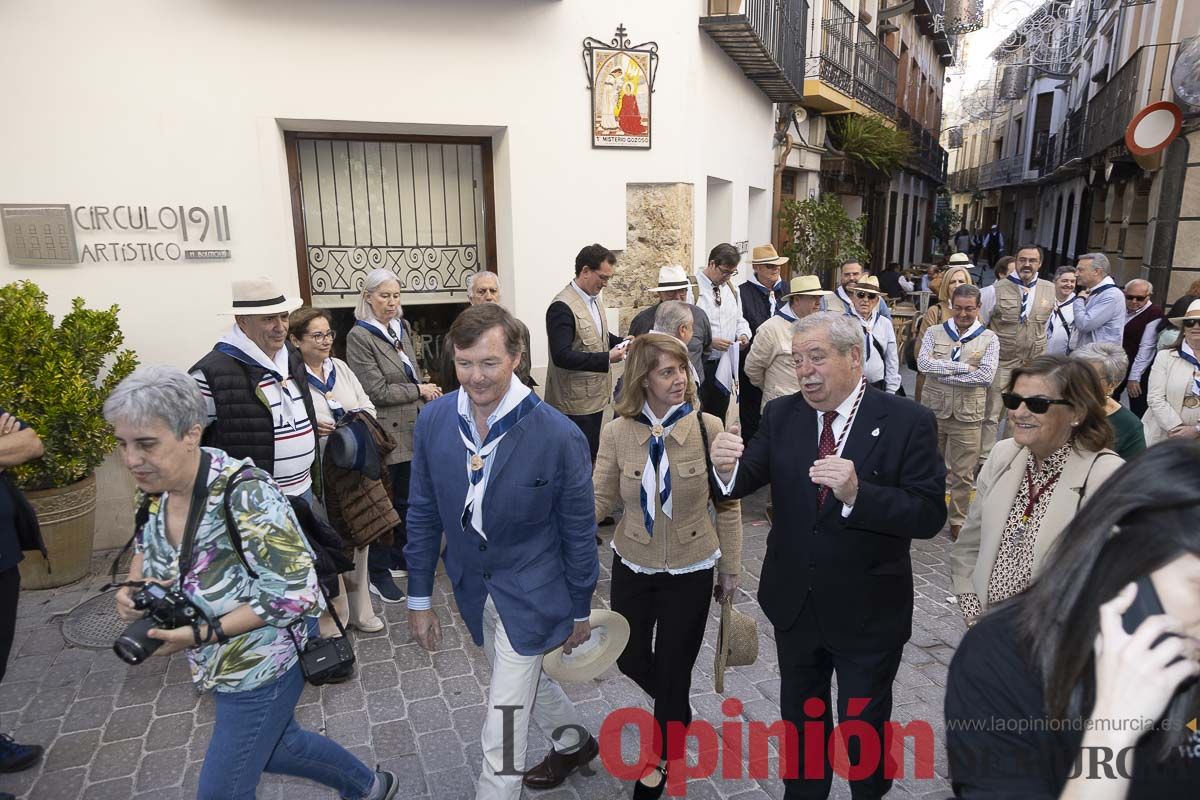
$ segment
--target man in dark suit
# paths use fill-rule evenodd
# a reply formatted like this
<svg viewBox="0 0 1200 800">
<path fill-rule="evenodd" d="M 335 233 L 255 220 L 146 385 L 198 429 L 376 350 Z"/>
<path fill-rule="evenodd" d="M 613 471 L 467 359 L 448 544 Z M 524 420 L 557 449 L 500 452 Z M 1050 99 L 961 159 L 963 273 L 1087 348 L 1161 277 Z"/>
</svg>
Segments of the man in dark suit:
<svg viewBox="0 0 1200 800">
<path fill-rule="evenodd" d="M 409 629 L 424 649 L 434 650 L 441 641 L 440 623 L 430 605 L 435 573 L 444 532 L 446 550 L 441 554 L 460 613 L 476 645 L 483 645 L 492 667 L 482 738 L 484 760 L 475 797 L 487 800 L 517 800 L 524 785 L 534 789 L 553 788 L 599 753 L 595 738 L 586 734 L 580 714 L 558 684 L 542 673 L 542 654 L 563 644 L 565 654 L 589 638 L 590 601 L 599 573 L 591 466 L 586 439 L 579 428 L 514 377 L 522 346 L 517 321 L 497 304 L 482 304 L 463 311 L 448 330 L 461 388 L 425 406 L 416 422 L 405 552 L 409 573 Z M 546 759 L 523 776 L 530 717 L 555 738 Z"/>
<path fill-rule="evenodd" d="M 855 321 L 843 315 L 824 311 L 797 321 L 791 346 L 801 393 L 776 399 L 765 407 L 757 436 L 745 446 L 739 434 L 727 431 L 715 437 L 711 448 L 716 490 L 738 499 L 770 483 L 776 504 L 757 599 L 775 630 L 781 677 L 781 717 L 801 731 L 817 717 L 823 720 L 826 743 L 833 727 L 830 705 L 831 675 L 837 673 L 839 721 L 862 720 L 876 730 L 882 747 L 884 727 L 892 711 L 892 686 L 911 627 L 913 596 L 910 547 L 912 538 L 933 538 L 946 523 L 945 466 L 938 453 L 936 420 L 929 409 L 866 386 L 862 376 L 862 333 Z M 799 748 L 795 777 L 787 780 L 785 798 L 827 798 L 833 777 L 826 746 L 820 746 L 824 764 L 804 764 L 805 748 Z M 851 782 L 853 798 L 879 798 L 890 788 L 882 758 L 869 777 Z M 859 741 L 853 737 L 848 744 L 851 764 L 858 764 Z M 812 697 L 824 702 L 819 711 L 805 704 Z"/>
</svg>

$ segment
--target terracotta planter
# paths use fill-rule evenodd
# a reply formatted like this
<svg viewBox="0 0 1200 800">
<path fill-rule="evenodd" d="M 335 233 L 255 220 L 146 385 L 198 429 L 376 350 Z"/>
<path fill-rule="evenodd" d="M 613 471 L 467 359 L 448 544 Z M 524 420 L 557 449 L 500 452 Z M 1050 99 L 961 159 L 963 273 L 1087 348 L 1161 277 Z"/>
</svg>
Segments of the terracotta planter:
<svg viewBox="0 0 1200 800">
<path fill-rule="evenodd" d="M 26 496 L 37 514 L 53 572 L 47 573 L 45 561 L 37 551 L 29 552 L 19 566 L 23 589 L 44 589 L 67 585 L 88 575 L 93 546 L 96 499 L 95 474 L 67 487 L 26 492 Z"/>
</svg>

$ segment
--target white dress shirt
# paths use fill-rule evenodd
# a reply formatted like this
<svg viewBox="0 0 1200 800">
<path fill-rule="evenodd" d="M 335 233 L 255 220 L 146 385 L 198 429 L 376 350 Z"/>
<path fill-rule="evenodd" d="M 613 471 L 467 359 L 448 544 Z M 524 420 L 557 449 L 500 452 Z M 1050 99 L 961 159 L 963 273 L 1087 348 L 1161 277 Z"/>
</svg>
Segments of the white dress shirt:
<svg viewBox="0 0 1200 800">
<path fill-rule="evenodd" d="M 1154 357 L 1157 347 L 1160 327 L 1163 320 L 1161 318 L 1148 323 L 1143 333 L 1136 356 L 1129 373 L 1128 380 L 1141 382 Z M 1144 391 L 1148 387 L 1142 387 Z"/>
<path fill-rule="evenodd" d="M 738 294 L 730 285 L 729 281 L 722 282 L 720 289 L 722 301 L 719 306 L 714 299 L 714 285 L 701 269 L 696 275 L 699 292 L 695 305 L 705 311 L 710 321 L 713 336 L 735 342 L 743 335 L 749 340 L 751 333 L 750 326 L 742 315 Z M 722 356 L 722 352 L 714 348 L 708 356 L 709 360 L 719 360 Z"/>
<path fill-rule="evenodd" d="M 1052 311 L 1047 323 L 1047 341 L 1045 349 L 1045 354 L 1056 355 L 1067 355 L 1069 350 L 1069 325 L 1073 324 L 1074 314 L 1073 295 L 1065 300 L 1058 303 L 1056 309 Z"/>
<path fill-rule="evenodd" d="M 598 303 L 598 297 L 590 295 L 579 287 L 579 285 L 573 280 L 570 284 L 584 301 L 590 312 L 598 334 L 602 333 L 601 315 Z"/>
</svg>

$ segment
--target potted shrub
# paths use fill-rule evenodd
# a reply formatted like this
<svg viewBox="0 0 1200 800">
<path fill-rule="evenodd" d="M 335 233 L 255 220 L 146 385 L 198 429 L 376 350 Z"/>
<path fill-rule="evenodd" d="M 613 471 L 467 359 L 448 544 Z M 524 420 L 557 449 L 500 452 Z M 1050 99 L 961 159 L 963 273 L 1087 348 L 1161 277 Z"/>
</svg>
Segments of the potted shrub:
<svg viewBox="0 0 1200 800">
<path fill-rule="evenodd" d="M 56 327 L 53 316 L 46 311 L 46 294 L 32 281 L 19 281 L 0 288 L 0 405 L 35 429 L 44 443 L 45 456 L 11 471 L 37 513 L 49 554 L 49 565 L 41 558 L 26 558 L 20 565 L 23 587 L 34 589 L 63 585 L 84 577 L 88 571 L 93 547 L 96 492 L 94 471 L 117 444 L 102 414 L 102 404 L 115 385 L 134 369 L 137 359 L 132 351 L 119 349 L 123 342 L 115 305 L 106 310 L 86 309 L 82 298 L 74 299 L 71 310 Z"/>
</svg>

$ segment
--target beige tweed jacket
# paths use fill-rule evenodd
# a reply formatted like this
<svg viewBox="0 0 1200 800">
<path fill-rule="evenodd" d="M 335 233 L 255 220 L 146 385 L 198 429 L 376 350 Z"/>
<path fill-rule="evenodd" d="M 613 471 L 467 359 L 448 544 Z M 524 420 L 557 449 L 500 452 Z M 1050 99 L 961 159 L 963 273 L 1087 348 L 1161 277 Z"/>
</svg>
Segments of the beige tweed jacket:
<svg viewBox="0 0 1200 800">
<path fill-rule="evenodd" d="M 615 418 L 603 428 L 593 477 L 596 517 L 601 520 L 612 511 L 619 497 L 626 512 L 614 531 L 614 544 L 623 559 L 638 566 L 657 569 L 677 569 L 704 561 L 720 548 L 722 554 L 717 567 L 719 573 L 740 574 L 742 537 L 739 501 L 724 501 L 717 506 L 715 528 L 709 510 L 709 473 L 696 413 L 676 424 L 666 438 L 666 452 L 671 476 L 673 515 L 670 519 L 656 507 L 653 537 L 646 530 L 640 502 L 642 473 L 646 465 L 650 430 L 646 425 L 624 417 Z M 710 443 L 723 428 L 717 417 L 703 414 Z"/>
</svg>

